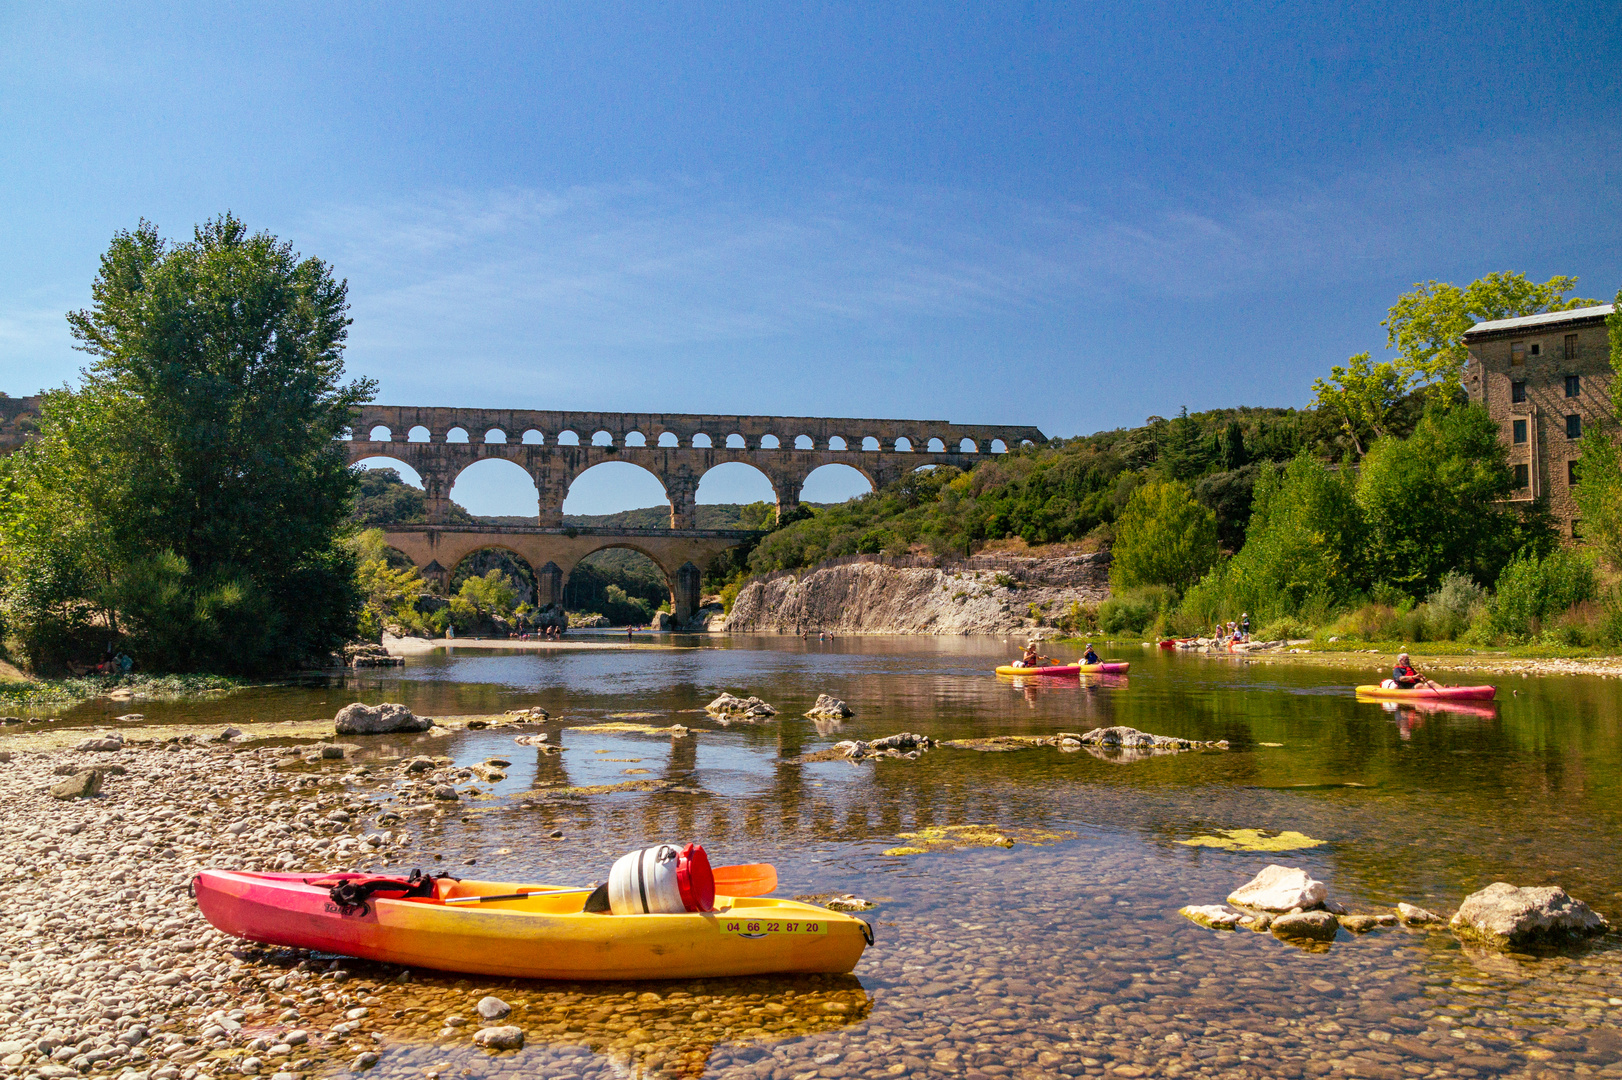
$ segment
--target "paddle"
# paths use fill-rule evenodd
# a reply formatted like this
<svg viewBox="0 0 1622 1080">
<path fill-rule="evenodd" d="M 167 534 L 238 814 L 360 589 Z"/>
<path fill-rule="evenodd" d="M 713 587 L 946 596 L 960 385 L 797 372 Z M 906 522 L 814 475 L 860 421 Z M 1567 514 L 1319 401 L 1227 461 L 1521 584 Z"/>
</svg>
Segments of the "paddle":
<svg viewBox="0 0 1622 1080">
<path fill-rule="evenodd" d="M 778 883 L 775 867 L 771 864 L 740 864 L 713 868 L 716 891 L 722 895 L 738 897 L 760 896 L 774 891 Z M 449 898 L 443 902 L 448 905 L 457 905 L 516 900 L 537 896 L 550 896 L 594 892 L 591 888 L 574 889 L 539 889 L 508 894 Z"/>
</svg>

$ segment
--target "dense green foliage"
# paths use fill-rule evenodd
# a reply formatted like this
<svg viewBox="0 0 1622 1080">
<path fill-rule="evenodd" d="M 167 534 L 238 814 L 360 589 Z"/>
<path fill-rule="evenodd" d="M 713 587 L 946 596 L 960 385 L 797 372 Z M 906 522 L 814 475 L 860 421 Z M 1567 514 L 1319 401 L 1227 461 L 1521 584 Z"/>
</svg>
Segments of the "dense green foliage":
<svg viewBox="0 0 1622 1080">
<path fill-rule="evenodd" d="M 0 479 L 0 603 L 12 647 L 38 669 L 99 661 L 106 646 L 127 651 L 146 671 L 278 671 L 334 649 L 353 635 L 359 606 L 353 553 L 340 542 L 356 484 L 336 440 L 373 387 L 365 381 L 343 384 L 342 350 L 348 327 L 346 288 L 319 259 L 302 259 L 269 234 L 251 235 L 230 215 L 198 227 L 191 242 L 165 242 L 148 222 L 114 238 L 92 287 L 93 305 L 68 317 L 79 347 L 94 357 L 79 387 L 45 394 L 37 438 L 6 461 Z"/>
<path fill-rule="evenodd" d="M 1212 511 L 1194 500 L 1188 486 L 1178 480 L 1148 482 L 1134 491 L 1118 521 L 1112 553 L 1111 582 L 1117 589 L 1151 585 L 1166 585 L 1182 591 L 1202 578 L 1218 557 L 1216 518 Z"/>
<path fill-rule="evenodd" d="M 1615 440 L 1615 428 L 1607 424 L 1587 424 L 1582 439 L 1582 455 L 1577 467 L 1578 483 L 1574 495 L 1579 507 L 1583 536 L 1598 552 L 1613 572 L 1622 572 L 1622 453 Z M 1613 373 L 1611 385 L 1611 419 L 1622 424 L 1622 290 L 1618 290 L 1612 312 L 1607 318 L 1610 363 Z"/>
</svg>

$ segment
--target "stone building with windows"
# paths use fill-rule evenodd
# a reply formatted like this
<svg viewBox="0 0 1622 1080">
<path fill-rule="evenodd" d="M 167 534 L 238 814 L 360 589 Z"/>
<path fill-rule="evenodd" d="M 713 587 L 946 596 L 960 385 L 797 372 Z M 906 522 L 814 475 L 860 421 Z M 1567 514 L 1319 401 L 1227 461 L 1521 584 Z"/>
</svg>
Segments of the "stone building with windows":
<svg viewBox="0 0 1622 1080">
<path fill-rule="evenodd" d="M 1515 483 L 1514 500 L 1528 501 L 1544 496 L 1567 538 L 1581 533 L 1572 492 L 1582 433 L 1591 425 L 1615 426 L 1610 413 L 1611 370 L 1606 319 L 1614 305 L 1606 305 L 1479 323 L 1462 336 L 1469 353 L 1463 383 L 1471 399 L 1483 403 L 1500 427 L 1500 436 L 1507 446 Z"/>
</svg>

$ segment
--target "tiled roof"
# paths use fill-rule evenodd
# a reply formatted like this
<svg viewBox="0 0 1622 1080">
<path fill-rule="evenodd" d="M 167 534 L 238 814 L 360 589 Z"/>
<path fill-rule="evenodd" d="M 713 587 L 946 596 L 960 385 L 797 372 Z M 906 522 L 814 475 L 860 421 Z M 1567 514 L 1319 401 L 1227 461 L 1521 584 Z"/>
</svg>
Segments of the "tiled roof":
<svg viewBox="0 0 1622 1080">
<path fill-rule="evenodd" d="M 1523 329 L 1529 330 L 1571 322 L 1581 321 L 1608 316 L 1613 310 L 1614 304 L 1603 304 L 1574 310 L 1551 312 L 1514 318 L 1489 321 L 1478 323 L 1465 333 L 1466 338 L 1473 335 Z"/>
</svg>

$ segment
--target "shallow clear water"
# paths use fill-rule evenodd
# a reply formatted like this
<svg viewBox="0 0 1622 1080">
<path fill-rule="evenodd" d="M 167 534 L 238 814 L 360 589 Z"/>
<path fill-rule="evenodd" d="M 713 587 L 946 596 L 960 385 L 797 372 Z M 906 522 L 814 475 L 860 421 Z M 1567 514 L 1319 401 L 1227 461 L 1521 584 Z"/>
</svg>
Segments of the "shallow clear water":
<svg viewBox="0 0 1622 1080">
<path fill-rule="evenodd" d="M 346 701 L 400 701 L 427 715 L 489 713 L 540 704 L 563 755 L 541 756 L 500 730 L 384 740 L 474 763 L 496 755 L 514 763 L 492 795 L 421 826 L 416 862 L 482 878 L 584 882 L 603 878 L 614 856 L 655 841 L 702 841 L 716 862 L 776 862 L 783 895 L 849 892 L 875 900 L 876 941 L 850 979 L 559 987 L 433 975 L 373 991 L 403 1014 L 382 1047 L 384 1072 L 543 1075 L 987 1075 L 1457 1075 L 1622 1073 L 1622 939 L 1614 932 L 1583 953 L 1536 958 L 1467 951 L 1449 934 L 1383 930 L 1308 952 L 1261 933 L 1206 931 L 1176 914 L 1184 903 L 1216 903 L 1270 861 L 1304 867 L 1354 909 L 1408 902 L 1445 911 L 1490 881 L 1558 885 L 1621 923 L 1622 684 L 1594 678 L 1502 679 L 1493 707 L 1419 712 L 1356 702 L 1349 687 L 1372 678 L 1330 669 L 1113 649 L 1134 665 L 1128 678 L 1019 685 L 989 673 L 1015 646 L 986 638 L 664 638 L 681 649 L 540 653 L 452 652 L 339 684 L 261 689 L 205 703 L 143 704 L 150 722 L 329 718 Z M 1124 763 L 1046 748 L 1004 754 L 937 748 L 916 761 L 797 762 L 836 741 L 910 731 L 945 739 L 1082 730 L 1113 723 L 1232 746 Z M 516 1006 L 530 1046 L 498 1057 L 436 1034 L 440 1018 L 493 990 Z M 919 826 L 970 823 L 1067 833 L 1056 844 L 885 856 Z M 1174 843 L 1214 829 L 1297 830 L 1326 843 L 1281 855 L 1223 852 Z M 699 710 L 721 690 L 761 696 L 782 710 L 773 722 L 718 726 Z M 671 779 L 696 790 L 548 799 L 536 785 L 604 785 L 637 778 Z M 799 716 L 822 691 L 846 700 L 857 717 L 824 731 Z M 609 719 L 690 726 L 691 738 L 593 733 L 589 725 Z M 91 703 L 66 718 L 93 723 L 108 707 Z"/>
</svg>

